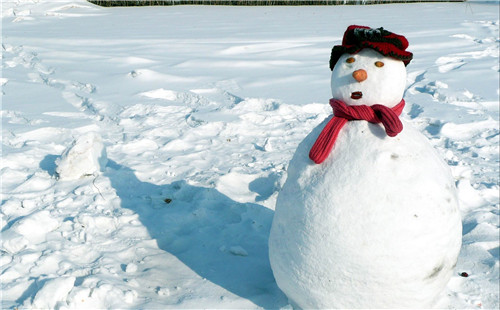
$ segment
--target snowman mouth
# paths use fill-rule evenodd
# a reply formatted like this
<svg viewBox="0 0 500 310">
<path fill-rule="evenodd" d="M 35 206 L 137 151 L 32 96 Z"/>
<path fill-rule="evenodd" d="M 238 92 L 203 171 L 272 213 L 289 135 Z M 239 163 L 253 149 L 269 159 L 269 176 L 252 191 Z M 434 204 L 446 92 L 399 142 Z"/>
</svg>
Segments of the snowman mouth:
<svg viewBox="0 0 500 310">
<path fill-rule="evenodd" d="M 363 95 L 361 91 L 355 91 L 357 92 L 352 92 L 351 94 L 351 98 L 357 100 L 357 99 L 361 99 Z"/>
</svg>

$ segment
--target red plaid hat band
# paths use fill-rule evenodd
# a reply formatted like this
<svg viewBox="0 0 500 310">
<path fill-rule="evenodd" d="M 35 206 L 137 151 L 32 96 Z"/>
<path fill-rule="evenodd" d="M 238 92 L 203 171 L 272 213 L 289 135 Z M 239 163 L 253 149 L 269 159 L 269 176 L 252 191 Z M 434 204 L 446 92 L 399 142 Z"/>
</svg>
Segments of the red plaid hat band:
<svg viewBox="0 0 500 310">
<path fill-rule="evenodd" d="M 332 70 L 341 55 L 345 53 L 354 54 L 365 48 L 371 48 L 377 51 L 383 55 L 388 56 L 403 61 L 406 67 L 413 58 L 413 53 L 405 50 L 408 46 L 408 42 L 405 37 L 388 31 L 382 28 L 376 28 L 376 29 L 363 26 L 352 25 L 348 27 L 344 34 L 342 45 L 338 45 L 333 47 L 330 60 L 330 69 Z"/>
</svg>

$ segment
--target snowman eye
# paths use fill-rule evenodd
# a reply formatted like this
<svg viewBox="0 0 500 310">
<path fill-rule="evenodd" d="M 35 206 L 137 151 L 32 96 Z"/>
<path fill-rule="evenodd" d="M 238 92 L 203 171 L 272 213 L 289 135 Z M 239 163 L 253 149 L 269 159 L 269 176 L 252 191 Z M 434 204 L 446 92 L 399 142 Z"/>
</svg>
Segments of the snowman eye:
<svg viewBox="0 0 500 310">
<path fill-rule="evenodd" d="M 379 68 L 384 66 L 384 63 L 380 61 L 376 61 L 375 64 L 376 67 L 380 67 Z"/>
<path fill-rule="evenodd" d="M 355 59 L 352 57 L 350 57 L 346 59 L 346 63 L 351 63 L 355 62 Z"/>
</svg>

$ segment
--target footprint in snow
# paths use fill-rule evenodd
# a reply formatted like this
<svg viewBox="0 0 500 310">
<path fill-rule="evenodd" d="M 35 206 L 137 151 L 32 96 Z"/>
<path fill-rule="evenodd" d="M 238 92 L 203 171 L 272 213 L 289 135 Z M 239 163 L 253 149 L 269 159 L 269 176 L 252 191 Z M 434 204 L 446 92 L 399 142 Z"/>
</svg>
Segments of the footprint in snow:
<svg viewBox="0 0 500 310">
<path fill-rule="evenodd" d="M 442 56 L 444 57 L 440 57 L 436 60 L 436 64 L 440 73 L 446 73 L 460 68 L 466 64 L 465 60 L 461 57 Z"/>
<path fill-rule="evenodd" d="M 205 88 L 195 89 L 185 92 L 179 92 L 172 90 L 161 88 L 139 93 L 140 96 L 152 99 L 164 100 L 174 102 L 182 103 L 183 106 L 190 106 L 196 108 L 203 106 L 209 107 L 207 111 L 203 112 L 219 110 L 223 107 L 227 107 L 231 108 L 239 103 L 243 101 L 243 99 L 227 91 L 216 88 Z"/>
</svg>

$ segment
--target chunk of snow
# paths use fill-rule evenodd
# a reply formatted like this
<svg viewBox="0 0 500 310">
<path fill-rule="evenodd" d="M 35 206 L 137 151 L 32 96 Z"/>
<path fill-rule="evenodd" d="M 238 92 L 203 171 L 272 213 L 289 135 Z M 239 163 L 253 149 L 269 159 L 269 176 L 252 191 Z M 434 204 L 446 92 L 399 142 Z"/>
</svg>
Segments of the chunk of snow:
<svg viewBox="0 0 500 310">
<path fill-rule="evenodd" d="M 2 233 L 2 239 L 1 237 L 2 243 L 1 250 L 11 254 L 14 254 L 26 248 L 29 243 L 29 241 L 23 236 L 16 232 L 12 229 L 9 229 L 3 232 Z"/>
<path fill-rule="evenodd" d="M 130 263 L 126 265 L 125 272 L 128 273 L 132 273 L 137 271 L 138 270 L 138 266 L 137 265 L 133 263 Z"/>
<path fill-rule="evenodd" d="M 231 248 L 230 246 L 229 252 L 234 255 L 239 256 L 248 256 L 248 253 L 243 247 L 239 246 L 232 246 Z"/>
<path fill-rule="evenodd" d="M 54 309 L 56 305 L 60 302 L 64 302 L 67 296 L 73 287 L 76 279 L 75 277 L 63 277 L 52 279 L 47 281 L 43 286 L 37 293 L 34 298 L 33 303 L 33 307 L 39 309 Z"/>
<path fill-rule="evenodd" d="M 60 180 L 72 180 L 95 174 L 103 169 L 107 162 L 106 150 L 105 149 L 100 135 L 94 132 L 89 132 L 76 139 L 69 148 L 65 150 L 61 157 L 56 162 L 57 166 L 56 171 L 57 175 Z"/>
</svg>

